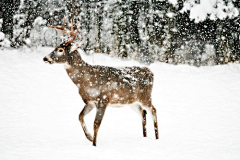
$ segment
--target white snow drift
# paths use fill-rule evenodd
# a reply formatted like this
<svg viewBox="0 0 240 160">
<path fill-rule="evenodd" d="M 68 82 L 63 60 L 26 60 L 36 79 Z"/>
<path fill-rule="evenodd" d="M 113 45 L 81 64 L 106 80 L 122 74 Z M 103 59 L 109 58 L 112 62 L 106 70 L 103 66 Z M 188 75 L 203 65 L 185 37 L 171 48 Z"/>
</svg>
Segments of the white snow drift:
<svg viewBox="0 0 240 160">
<path fill-rule="evenodd" d="M 240 64 L 230 64 L 221 66 L 203 67 L 198 68 L 185 65 L 174 66 L 162 63 L 156 63 L 149 66 L 155 75 L 153 91 L 153 103 L 157 110 L 159 129 L 159 140 L 155 140 L 153 126 L 150 114 L 147 115 L 147 138 L 142 138 L 142 125 L 140 117 L 128 107 L 120 108 L 108 108 L 99 131 L 97 147 L 93 147 L 91 143 L 86 139 L 78 120 L 78 115 L 84 105 L 78 93 L 78 89 L 68 77 L 62 65 L 47 65 L 41 59 L 52 50 L 47 48 L 39 48 L 39 52 L 8 50 L 0 51 L 0 160 L 7 160 L 51 160 L 55 159 L 64 160 L 79 159 L 96 160 L 121 160 L 125 159 L 150 160 L 221 160 L 240 160 Z M 115 66 L 130 66 L 139 64 L 133 61 L 123 61 L 98 54 L 94 56 L 87 56 L 82 53 L 83 59 L 92 64 L 101 64 Z M 96 111 L 92 111 L 86 118 L 88 128 L 91 129 Z"/>
</svg>

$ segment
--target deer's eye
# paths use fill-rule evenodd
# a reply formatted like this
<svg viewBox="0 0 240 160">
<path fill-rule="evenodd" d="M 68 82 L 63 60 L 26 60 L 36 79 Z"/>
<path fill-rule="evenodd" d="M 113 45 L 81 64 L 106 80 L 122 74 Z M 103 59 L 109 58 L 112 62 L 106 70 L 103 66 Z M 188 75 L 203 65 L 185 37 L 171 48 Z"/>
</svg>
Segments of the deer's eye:
<svg viewBox="0 0 240 160">
<path fill-rule="evenodd" d="M 58 54 L 59 56 L 63 55 L 64 51 L 64 49 L 63 48 L 59 48 L 58 50 Z"/>
</svg>

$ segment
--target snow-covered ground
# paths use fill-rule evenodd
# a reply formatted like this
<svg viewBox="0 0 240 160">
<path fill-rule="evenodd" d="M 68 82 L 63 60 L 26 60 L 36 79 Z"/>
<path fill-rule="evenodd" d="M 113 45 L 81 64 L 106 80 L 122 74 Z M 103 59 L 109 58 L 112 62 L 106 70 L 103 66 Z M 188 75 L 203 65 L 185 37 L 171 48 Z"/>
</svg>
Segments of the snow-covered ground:
<svg viewBox="0 0 240 160">
<path fill-rule="evenodd" d="M 159 129 L 159 140 L 155 140 L 152 120 L 149 113 L 147 117 L 147 124 L 148 138 L 142 138 L 142 126 L 140 117 L 129 108 L 108 108 L 99 131 L 97 142 L 97 147 L 93 147 L 91 143 L 86 139 L 78 120 L 78 116 L 84 105 L 78 93 L 77 87 L 71 82 L 62 65 L 49 65 L 44 63 L 42 58 L 50 52 L 51 48 L 39 48 L 38 51 L 28 51 L 6 50 L 0 51 L 0 160 L 70 160 L 74 159 L 91 160 L 131 160 L 135 159 L 140 160 L 220 160 L 240 160 L 240 64 L 230 64 L 221 66 L 203 67 L 198 68 L 186 65 L 180 65 L 176 66 L 163 63 L 156 63 L 149 66 L 155 75 L 155 80 L 153 92 L 153 103 L 157 110 Z M 88 56 L 82 54 L 83 59 L 92 64 L 101 64 L 113 66 L 123 66 L 140 65 L 135 61 L 123 61 L 102 55 Z M 92 131 L 95 111 L 92 111 L 86 118 L 88 128 Z"/>
</svg>

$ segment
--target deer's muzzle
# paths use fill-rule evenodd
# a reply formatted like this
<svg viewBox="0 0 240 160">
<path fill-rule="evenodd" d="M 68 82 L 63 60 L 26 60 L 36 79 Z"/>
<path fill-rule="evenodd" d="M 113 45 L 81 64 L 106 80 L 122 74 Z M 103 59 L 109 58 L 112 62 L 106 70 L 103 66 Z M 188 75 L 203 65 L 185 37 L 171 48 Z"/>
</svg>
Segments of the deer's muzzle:
<svg viewBox="0 0 240 160">
<path fill-rule="evenodd" d="M 45 63 L 49 63 L 52 64 L 53 63 L 53 59 L 48 56 L 47 56 L 43 58 L 43 60 Z"/>
</svg>

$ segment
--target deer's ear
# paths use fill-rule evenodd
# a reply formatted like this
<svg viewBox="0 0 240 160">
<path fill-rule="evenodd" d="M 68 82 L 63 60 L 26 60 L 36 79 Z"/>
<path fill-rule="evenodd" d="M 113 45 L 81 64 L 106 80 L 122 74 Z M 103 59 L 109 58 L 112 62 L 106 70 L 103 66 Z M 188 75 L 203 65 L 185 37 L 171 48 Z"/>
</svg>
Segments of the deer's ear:
<svg viewBox="0 0 240 160">
<path fill-rule="evenodd" d="M 72 52 L 76 50 L 82 46 L 82 43 L 80 41 L 75 43 L 71 46 L 71 48 L 70 52 Z"/>
</svg>

